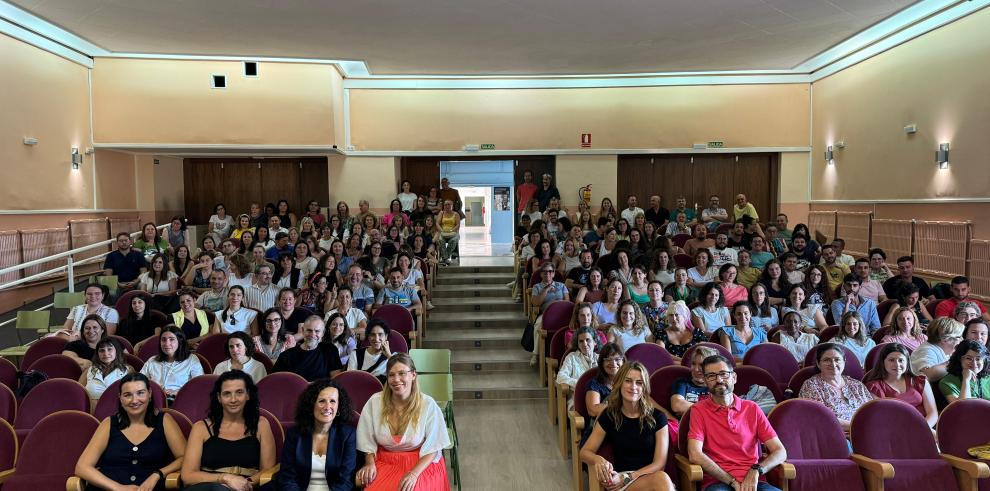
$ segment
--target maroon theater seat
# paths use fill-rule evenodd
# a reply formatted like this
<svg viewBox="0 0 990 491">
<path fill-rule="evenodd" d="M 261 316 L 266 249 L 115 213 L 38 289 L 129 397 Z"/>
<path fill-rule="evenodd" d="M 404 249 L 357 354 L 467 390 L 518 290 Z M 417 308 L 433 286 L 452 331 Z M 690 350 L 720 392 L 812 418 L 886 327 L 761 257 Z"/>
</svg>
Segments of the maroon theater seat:
<svg viewBox="0 0 990 491">
<path fill-rule="evenodd" d="M 795 478 L 788 482 L 789 489 L 799 490 L 838 489 L 845 491 L 864 491 L 864 486 L 858 465 L 851 460 L 844 432 L 832 412 L 819 402 L 805 399 L 791 399 L 780 404 L 771 411 L 768 418 L 787 452 L 787 462 L 795 467 Z M 772 484 L 783 489 L 782 474 L 776 468 L 768 477 Z"/>
<path fill-rule="evenodd" d="M 47 415 L 64 410 L 73 410 L 88 413 L 90 408 L 90 400 L 85 388 L 76 381 L 59 378 L 44 381 L 33 388 L 23 399 L 19 405 L 16 417 L 13 425 L 20 441 L 23 442 L 34 427 Z M 69 473 L 73 470 L 70 466 Z"/>
<path fill-rule="evenodd" d="M 294 419 L 298 398 L 307 387 L 309 383 L 302 377 L 292 372 L 278 372 L 270 374 L 258 381 L 257 386 L 261 407 L 272 413 L 285 429 L 294 426 Z"/>
<path fill-rule="evenodd" d="M 36 370 L 45 373 L 49 379 L 62 378 L 78 381 L 82 374 L 82 369 L 76 361 L 65 355 L 57 354 L 47 355 L 37 360 L 30 366 L 29 370 Z"/>
<path fill-rule="evenodd" d="M 117 413 L 119 405 L 119 391 L 120 381 L 116 381 L 108 387 L 101 396 L 93 409 L 93 415 L 100 421 Z M 152 395 L 154 407 L 160 409 L 164 408 L 165 398 L 163 390 L 157 383 L 149 380 L 150 388 Z"/>
<path fill-rule="evenodd" d="M 782 394 L 790 380 L 799 369 L 798 364 L 791 353 L 781 345 L 774 343 L 761 343 L 747 350 L 743 359 L 743 364 L 755 366 L 765 370 L 774 378 Z"/>
<path fill-rule="evenodd" d="M 369 373 L 359 370 L 353 370 L 340 373 L 334 378 L 348 394 L 353 408 L 360 413 L 364 408 L 371 396 L 382 391 L 383 387 L 377 378 Z"/>
<path fill-rule="evenodd" d="M 644 374 L 645 377 L 661 368 L 668 366 L 675 365 L 673 356 L 663 348 L 656 344 L 650 343 L 640 343 L 629 348 L 625 353 L 627 360 L 641 362 L 646 368 L 649 374 Z"/>
<path fill-rule="evenodd" d="M 210 401 L 210 394 L 215 383 L 220 376 L 209 374 L 194 377 L 188 381 L 179 390 L 171 407 L 185 415 L 194 423 L 207 417 Z"/>
<path fill-rule="evenodd" d="M 95 418 L 84 411 L 61 410 L 49 414 L 39 421 L 23 444 L 17 458 L 16 470 L 3 484 L 3 491 L 32 491 L 65 489 L 67 479 L 74 474 L 75 465 L 99 424 Z M 38 389 L 40 385 L 29 392 L 28 397 Z"/>
</svg>

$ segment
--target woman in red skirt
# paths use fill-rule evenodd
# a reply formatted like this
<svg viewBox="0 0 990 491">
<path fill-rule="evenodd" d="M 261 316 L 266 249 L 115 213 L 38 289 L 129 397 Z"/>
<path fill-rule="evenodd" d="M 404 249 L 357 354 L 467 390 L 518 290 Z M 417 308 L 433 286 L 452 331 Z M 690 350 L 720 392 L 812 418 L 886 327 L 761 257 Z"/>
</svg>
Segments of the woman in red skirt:
<svg viewBox="0 0 990 491">
<path fill-rule="evenodd" d="M 412 359 L 406 353 L 395 353 L 387 363 L 387 383 L 382 391 L 372 396 L 362 410 L 357 433 L 357 449 L 366 454 L 365 465 L 357 472 L 357 481 L 369 491 L 437 491 L 450 489 L 442 452 L 450 443 L 441 409 L 431 397 L 420 392 L 417 381 L 417 373 Z"/>
</svg>

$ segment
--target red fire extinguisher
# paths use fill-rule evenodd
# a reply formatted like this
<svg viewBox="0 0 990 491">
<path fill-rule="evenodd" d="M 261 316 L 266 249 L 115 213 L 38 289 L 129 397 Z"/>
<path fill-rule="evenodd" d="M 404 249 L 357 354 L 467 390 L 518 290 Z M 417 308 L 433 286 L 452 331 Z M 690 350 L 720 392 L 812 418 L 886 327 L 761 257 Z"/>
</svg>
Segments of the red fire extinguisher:
<svg viewBox="0 0 990 491">
<path fill-rule="evenodd" d="M 590 206 L 592 195 L 592 184 L 587 185 L 579 189 L 579 198 L 586 206 Z"/>
</svg>

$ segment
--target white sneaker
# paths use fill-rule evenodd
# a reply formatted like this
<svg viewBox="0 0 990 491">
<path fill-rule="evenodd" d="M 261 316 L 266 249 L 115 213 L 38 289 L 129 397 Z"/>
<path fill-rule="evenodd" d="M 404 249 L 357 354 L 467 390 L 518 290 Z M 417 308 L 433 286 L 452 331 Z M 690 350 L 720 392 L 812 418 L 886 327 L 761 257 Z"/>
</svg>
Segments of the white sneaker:
<svg viewBox="0 0 990 491">
<path fill-rule="evenodd" d="M 536 366 L 537 362 L 537 358 L 538 359 L 536 354 L 532 354 L 530 360 L 530 366 Z"/>
<path fill-rule="evenodd" d="M 513 281 L 510 282 L 504 285 L 508 288 L 512 288 L 514 287 L 516 283 L 514 279 Z"/>
<path fill-rule="evenodd" d="M 426 310 L 433 310 L 435 307 L 430 300 L 428 300 L 425 302 Z"/>
</svg>

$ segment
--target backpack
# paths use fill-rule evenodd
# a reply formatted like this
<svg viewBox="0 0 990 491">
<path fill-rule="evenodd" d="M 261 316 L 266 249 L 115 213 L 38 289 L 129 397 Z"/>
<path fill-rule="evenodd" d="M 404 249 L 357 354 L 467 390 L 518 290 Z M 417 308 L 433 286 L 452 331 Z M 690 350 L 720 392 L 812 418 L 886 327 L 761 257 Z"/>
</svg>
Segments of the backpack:
<svg viewBox="0 0 990 491">
<path fill-rule="evenodd" d="M 25 371 L 17 371 L 18 384 L 16 394 L 15 394 L 18 399 L 22 399 L 32 389 L 39 384 L 49 379 L 46 373 L 39 370 L 29 370 Z"/>
</svg>

